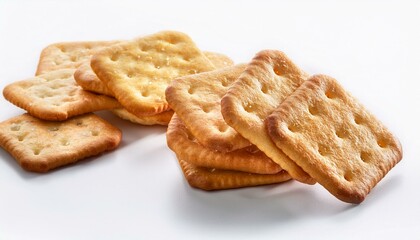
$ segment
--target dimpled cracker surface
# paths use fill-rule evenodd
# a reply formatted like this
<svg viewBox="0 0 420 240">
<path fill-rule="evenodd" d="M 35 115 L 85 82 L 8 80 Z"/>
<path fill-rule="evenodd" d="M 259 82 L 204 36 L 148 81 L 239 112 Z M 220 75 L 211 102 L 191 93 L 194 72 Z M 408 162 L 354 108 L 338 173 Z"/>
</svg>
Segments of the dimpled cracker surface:
<svg viewBox="0 0 420 240">
<path fill-rule="evenodd" d="M 291 179 L 290 175 L 286 172 L 282 171 L 276 174 L 257 174 L 235 171 L 222 170 L 210 168 L 199 167 L 181 159 L 178 159 L 179 163 L 186 179 L 190 186 L 204 190 L 220 190 L 238 188 L 248 187 L 271 184 L 280 183 L 287 181 Z"/>
<path fill-rule="evenodd" d="M 48 72 L 60 69 L 68 69 L 66 68 L 76 69 L 85 59 L 90 59 L 93 53 L 102 48 L 118 43 L 118 41 L 88 41 L 84 42 L 65 42 L 52 44 L 43 49 L 41 53 L 36 73 L 38 75 Z"/>
<path fill-rule="evenodd" d="M 120 109 L 112 109 L 111 112 L 122 119 L 130 121 L 130 122 L 142 125 L 162 125 L 167 126 L 171 119 L 174 112 L 170 110 L 152 115 L 138 116 L 136 116 L 132 114 L 123 108 L 118 108 Z"/>
<path fill-rule="evenodd" d="M 169 86 L 166 91 L 166 98 L 169 104 L 183 122 L 200 143 L 204 146 L 211 149 L 223 152 L 227 152 L 246 147 L 252 144 L 243 137 L 226 123 L 221 113 L 220 100 L 226 92 L 231 83 L 235 81 L 245 68 L 246 64 L 241 64 L 235 66 L 198 74 L 181 77 L 174 80 Z"/>
<path fill-rule="evenodd" d="M 47 73 L 21 81 L 15 82 L 5 87 L 3 91 L 4 97 L 12 103 L 26 110 L 32 115 L 41 119 L 62 121 L 72 116 L 78 115 L 90 112 L 121 107 L 121 105 L 114 99 L 103 95 L 99 95 L 85 91 L 79 86 L 75 82 L 73 77 L 74 69 L 64 69 Z"/>
<path fill-rule="evenodd" d="M 174 78 L 185 75 L 214 70 L 214 66 L 195 45 L 191 39 L 186 35 L 182 33 L 170 31 L 165 31 L 134 40 L 115 45 L 102 50 L 93 56 L 90 65 L 100 80 L 104 82 L 118 100 L 127 110 L 135 115 L 151 115 L 168 110 L 169 106 L 165 98 L 165 90 L 168 85 Z"/>
<path fill-rule="evenodd" d="M 300 88 L 286 99 L 273 114 L 267 118 L 267 127 L 272 138 L 276 144 L 280 148 L 316 180 L 335 196 L 343 201 L 351 203 L 361 203 L 370 191 L 402 157 L 402 149 L 398 140 L 391 134 L 389 130 L 369 112 L 353 97 L 342 88 L 335 79 L 322 75 L 310 77 Z"/>
<path fill-rule="evenodd" d="M 110 96 L 115 96 L 98 77 L 92 69 L 90 65 L 90 58 L 81 63 L 76 71 L 74 77 L 77 83 L 85 90 L 91 91 L 93 92 Z M 211 61 L 215 68 L 220 68 L 227 67 L 233 65 L 233 61 L 227 56 L 220 53 L 209 52 L 203 51 L 204 55 Z"/>
<path fill-rule="evenodd" d="M 205 147 L 198 143 L 192 134 L 187 129 L 177 114 L 175 114 L 169 124 L 167 132 L 167 144 L 181 159 L 196 165 L 204 167 L 247 172 L 263 174 L 274 174 L 282 171 L 279 165 L 272 161 L 263 153 L 253 146 L 226 153 L 214 151 Z"/>
<path fill-rule="evenodd" d="M 102 152 L 116 148 L 119 144 L 121 140 L 121 131 L 104 120 L 93 114 L 89 114 L 78 116 L 63 122 L 51 122 L 38 119 L 27 114 L 23 114 L 0 123 L 0 145 L 13 156 L 23 169 L 36 172 L 46 172 L 52 169 L 75 162 L 81 159 L 98 154 Z"/>
<path fill-rule="evenodd" d="M 295 179 L 305 183 L 314 184 L 314 180 L 279 149 L 275 145 L 268 135 L 264 122 L 265 118 L 289 95 L 306 79 L 307 75 L 288 59 L 284 53 L 274 50 L 265 50 L 256 54 L 254 58 L 248 65 L 245 70 L 240 76 L 229 88 L 221 102 L 221 106 L 222 114 L 226 122 L 244 137 L 254 144 L 269 157 L 287 171 Z"/>
</svg>

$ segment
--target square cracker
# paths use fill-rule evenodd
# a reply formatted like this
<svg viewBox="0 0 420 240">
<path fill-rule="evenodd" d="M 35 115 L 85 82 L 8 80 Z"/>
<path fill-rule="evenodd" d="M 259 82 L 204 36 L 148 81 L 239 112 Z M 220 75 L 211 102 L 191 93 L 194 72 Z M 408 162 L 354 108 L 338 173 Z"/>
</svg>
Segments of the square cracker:
<svg viewBox="0 0 420 240">
<path fill-rule="evenodd" d="M 220 69 L 208 72 L 181 77 L 174 80 L 169 86 L 166 91 L 166 98 L 170 106 L 177 114 L 195 138 L 204 146 L 217 151 L 228 152 L 249 146 L 252 144 L 226 123 L 221 113 L 220 100 L 227 91 L 228 87 L 235 81 L 245 68 L 246 64 L 242 64 L 234 66 Z"/>
<path fill-rule="evenodd" d="M 103 95 L 99 95 L 85 91 L 75 83 L 73 76 L 75 70 L 71 69 L 63 69 L 50 72 L 24 80 L 12 83 L 4 88 L 3 94 L 6 99 L 17 106 L 26 110 L 32 115 L 41 119 L 61 121 L 73 116 L 96 111 L 122 107 L 115 99 Z"/>
<path fill-rule="evenodd" d="M 120 41 L 86 41 L 84 42 L 64 42 L 52 44 L 43 49 L 41 53 L 37 69 L 36 74 L 37 75 L 43 74 L 51 71 L 68 68 L 75 69 L 80 66 L 83 61 L 91 58 L 92 54 L 102 48 L 118 43 Z"/>
<path fill-rule="evenodd" d="M 259 174 L 242 172 L 200 167 L 178 158 L 179 163 L 186 179 L 190 186 L 204 190 L 210 191 L 211 190 L 220 190 L 238 188 L 272 184 L 285 182 L 291 179 L 290 175 L 286 172 L 284 170 L 276 174 Z"/>
<path fill-rule="evenodd" d="M 246 172 L 262 174 L 274 174 L 282 171 L 281 167 L 270 159 L 262 152 L 260 151 L 254 146 L 225 153 L 212 150 L 205 147 L 198 143 L 192 134 L 187 129 L 177 114 L 174 114 L 169 124 L 167 132 L 167 144 L 176 154 L 179 158 L 195 165 L 203 167 Z"/>
<path fill-rule="evenodd" d="M 36 172 L 46 172 L 52 169 L 75 162 L 81 159 L 98 154 L 102 152 L 116 148 L 119 144 L 121 140 L 121 131 L 96 115 L 92 114 L 88 114 L 80 116 L 61 122 L 51 122 L 38 119 L 27 114 L 23 114 L 0 123 L 0 145 L 13 156 L 23 169 Z"/>
<path fill-rule="evenodd" d="M 85 90 L 114 97 L 114 95 L 106 86 L 97 76 L 92 69 L 90 65 L 90 58 L 81 63 L 74 74 L 74 77 L 77 83 Z M 221 68 L 231 66 L 235 63 L 227 56 L 223 54 L 219 53 L 203 51 L 204 55 L 209 59 L 216 68 Z"/>
<path fill-rule="evenodd" d="M 169 106 L 165 98 L 165 89 L 172 80 L 177 77 L 201 72 L 210 71 L 216 69 L 213 65 L 195 45 L 193 41 L 186 35 L 182 33 L 169 31 L 163 31 L 155 34 L 118 44 L 112 46 L 104 49 L 93 55 L 90 65 L 100 80 L 104 82 L 114 95 L 117 100 L 130 112 L 137 116 L 146 115 L 151 115 L 168 110 Z"/>
<path fill-rule="evenodd" d="M 335 79 L 322 75 L 312 77 L 308 80 L 282 103 L 266 120 L 269 133 L 276 145 L 281 149 L 319 183 L 340 200 L 352 203 L 360 203 L 370 191 L 402 157 L 402 149 L 399 142 L 384 125 L 369 112 L 353 97 L 342 88 Z"/>
<path fill-rule="evenodd" d="M 235 82 L 230 87 L 221 101 L 221 110 L 225 121 L 245 138 L 255 145 L 275 162 L 284 169 L 295 179 L 305 183 L 314 184 L 314 180 L 279 149 L 278 149 L 269 136 L 265 127 L 264 120 L 272 111 L 306 79 L 307 75 L 294 64 L 286 55 L 279 51 L 273 50 L 265 50 L 258 53 L 248 65 L 245 70 Z"/>
</svg>

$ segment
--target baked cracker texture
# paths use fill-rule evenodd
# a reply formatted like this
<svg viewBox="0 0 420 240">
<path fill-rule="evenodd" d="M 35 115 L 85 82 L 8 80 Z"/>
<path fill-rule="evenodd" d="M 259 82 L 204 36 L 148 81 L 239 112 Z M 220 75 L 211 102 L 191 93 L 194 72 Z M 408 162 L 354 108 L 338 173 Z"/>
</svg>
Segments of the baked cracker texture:
<svg viewBox="0 0 420 240">
<path fill-rule="evenodd" d="M 221 113 L 221 108 L 220 101 L 226 92 L 228 88 L 238 77 L 242 73 L 246 66 L 245 64 L 240 64 L 235 66 L 178 78 L 173 81 L 166 90 L 166 98 L 171 108 L 176 112 L 178 117 L 182 119 L 183 122 L 199 142 L 204 146 L 211 149 L 223 152 L 228 152 L 246 147 L 252 145 L 249 141 L 243 137 L 226 123 Z"/>
<path fill-rule="evenodd" d="M 179 32 L 169 31 L 164 31 L 155 34 L 111 46 L 100 51 L 92 56 L 91 66 L 95 73 L 102 82 L 104 82 L 115 97 L 128 111 L 137 116 L 146 115 L 153 115 L 168 110 L 169 106 L 165 98 L 165 90 L 169 83 L 176 77 L 208 71 L 215 70 L 214 66 L 196 46 L 192 40 L 185 34 Z"/>
<path fill-rule="evenodd" d="M 88 59 L 90 59 L 93 53 L 105 47 L 110 46 L 119 42 L 120 41 L 87 41 L 83 42 L 67 42 L 55 43 L 48 46 L 42 50 L 36 72 L 36 76 L 42 74 L 52 71 L 62 69 L 75 69 L 79 67 L 81 63 Z"/>
<path fill-rule="evenodd" d="M 0 146 L 10 153 L 23 168 L 28 171 L 39 172 L 46 172 L 52 169 L 75 162 L 84 158 L 114 149 L 118 146 L 121 140 L 121 131 L 96 115 L 92 114 L 87 114 L 75 117 L 66 121 L 60 122 L 54 122 L 46 121 L 33 117 L 28 114 L 23 114 L 0 123 Z"/>
<path fill-rule="evenodd" d="M 81 63 L 74 74 L 74 77 L 77 83 L 85 90 L 91 91 L 100 94 L 102 94 L 114 97 L 114 95 L 106 86 L 97 76 L 92 69 L 90 65 L 90 58 Z M 235 63 L 226 55 L 219 53 L 203 51 L 204 55 L 209 59 L 216 68 L 221 68 L 231 66 Z"/>
<path fill-rule="evenodd" d="M 32 115 L 41 119 L 56 121 L 62 121 L 74 116 L 96 111 L 122 107 L 115 99 L 102 95 L 95 94 L 84 90 L 75 83 L 73 76 L 75 69 L 64 69 L 50 72 L 24 80 L 12 83 L 6 86 L 3 90 L 4 97 L 13 104 L 26 110 Z"/>
<path fill-rule="evenodd" d="M 256 54 L 256 55 L 236 81 L 231 85 L 221 101 L 221 111 L 225 121 L 234 129 L 256 146 L 275 162 L 288 172 L 293 178 L 304 183 L 313 184 L 316 182 L 306 172 L 278 148 L 276 146 L 269 136 L 264 123 L 266 117 L 270 115 L 283 100 L 300 86 L 308 76 L 301 70 L 282 52 L 275 50 L 264 50 Z"/>
<path fill-rule="evenodd" d="M 335 79 L 324 75 L 315 75 L 308 80 L 282 103 L 267 119 L 267 127 L 271 137 L 278 147 L 282 150 L 326 189 L 340 200 L 351 203 L 361 203 L 370 191 L 402 158 L 402 149 L 399 142 L 386 127 L 369 112 L 353 97 L 343 89 Z"/>
<path fill-rule="evenodd" d="M 179 158 L 179 163 L 186 179 L 190 186 L 204 190 L 210 191 L 211 190 L 220 190 L 237 188 L 250 187 L 255 186 L 272 184 L 285 182 L 291 179 L 290 175 L 286 172 L 282 171 L 276 174 L 257 174 L 235 171 L 222 170 L 211 168 L 198 167 Z"/>
<path fill-rule="evenodd" d="M 263 174 L 273 174 L 281 172 L 282 170 L 279 165 L 275 163 L 262 152 L 258 150 L 255 146 L 241 149 L 226 153 L 215 151 L 207 148 L 198 143 L 192 134 L 191 134 L 176 113 L 169 124 L 167 132 L 167 143 L 170 149 L 174 151 L 179 158 L 195 165 L 208 168 L 213 168 Z"/>
<path fill-rule="evenodd" d="M 156 114 L 152 115 L 138 116 L 136 116 L 132 114 L 123 108 L 118 108 L 120 109 L 112 109 L 111 112 L 122 119 L 130 121 L 130 122 L 142 125 L 160 125 L 167 126 L 169 123 L 174 113 L 172 110 L 170 110 Z"/>
</svg>

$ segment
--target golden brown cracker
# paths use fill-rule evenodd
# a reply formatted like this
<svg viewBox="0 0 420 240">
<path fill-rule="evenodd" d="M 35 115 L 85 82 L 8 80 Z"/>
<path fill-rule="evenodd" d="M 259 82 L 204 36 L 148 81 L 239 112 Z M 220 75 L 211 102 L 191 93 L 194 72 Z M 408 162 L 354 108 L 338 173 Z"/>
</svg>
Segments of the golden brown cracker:
<svg viewBox="0 0 420 240">
<path fill-rule="evenodd" d="M 203 51 L 204 55 L 211 61 L 215 68 L 218 68 L 216 69 L 232 66 L 234 65 L 234 61 L 229 57 L 226 55 L 216 52 Z"/>
<path fill-rule="evenodd" d="M 167 132 L 167 144 L 181 159 L 202 167 L 222 169 L 264 174 L 274 174 L 282 171 L 279 165 L 275 163 L 262 152 L 258 150 L 255 146 L 249 147 L 226 153 L 214 151 L 205 147 L 198 143 L 192 134 L 188 131 L 186 127 L 175 113 L 169 124 Z"/>
<path fill-rule="evenodd" d="M 132 114 L 123 108 L 118 108 L 120 109 L 115 109 L 111 110 L 111 112 L 122 119 L 130 121 L 130 122 L 142 125 L 160 125 L 167 126 L 171 119 L 174 112 L 170 110 L 160 113 L 154 115 L 136 116 Z"/>
<path fill-rule="evenodd" d="M 238 77 L 242 73 L 246 66 L 245 64 L 240 64 L 235 66 L 178 78 L 173 81 L 166 90 L 166 98 L 169 104 L 189 130 L 202 145 L 211 149 L 223 152 L 228 152 L 246 147 L 252 145 L 249 141 L 243 137 L 226 123 L 223 118 L 221 112 L 220 100 L 226 92 L 228 88 Z"/>
<path fill-rule="evenodd" d="M 155 34 L 111 46 L 93 55 L 90 65 L 100 80 L 103 81 L 115 96 L 118 101 L 130 112 L 137 116 L 146 115 L 151 115 L 168 110 L 169 106 L 165 98 L 165 90 L 169 83 L 175 78 L 181 76 L 213 70 L 216 68 L 195 45 L 193 41 L 186 35 L 180 32 L 164 31 Z"/>
<path fill-rule="evenodd" d="M 303 82 L 307 75 L 294 64 L 284 53 L 274 50 L 265 50 L 258 53 L 248 65 L 245 70 L 235 82 L 231 85 L 226 94 L 221 101 L 221 106 L 222 114 L 226 122 L 244 137 L 254 144 L 269 157 L 283 168 L 296 180 L 306 183 L 313 184 L 314 180 L 279 149 L 275 145 L 267 133 L 264 122 L 265 118 L 274 111 L 275 108 Z"/>
<path fill-rule="evenodd" d="M 89 59 L 80 64 L 74 75 L 75 81 L 85 90 L 91 91 L 93 92 L 110 96 L 114 95 L 106 86 L 96 75 L 92 69 L 90 65 L 90 57 Z M 212 52 L 208 52 L 204 51 L 204 55 L 209 59 L 216 68 L 220 68 L 227 67 L 233 65 L 233 61 L 228 57 L 224 54 Z"/>
<path fill-rule="evenodd" d="M 37 69 L 36 74 L 37 75 L 43 74 L 52 71 L 62 69 L 76 69 L 84 61 L 91 58 L 92 54 L 101 48 L 109 46 L 118 43 L 118 41 L 86 41 L 84 42 L 64 42 L 52 44 L 43 49 L 41 53 Z"/>
<path fill-rule="evenodd" d="M 52 122 L 38 119 L 27 114 L 23 114 L 0 123 L 0 145 L 13 156 L 23 169 L 36 172 L 46 172 L 52 169 L 78 161 L 81 159 L 101 153 L 116 148 L 119 144 L 121 140 L 121 131 L 96 115 L 90 114 L 75 117 L 66 121 L 60 122 Z"/>
<path fill-rule="evenodd" d="M 267 119 L 267 126 L 269 133 L 276 145 L 332 194 L 343 201 L 353 203 L 361 203 L 370 191 L 402 157 L 402 149 L 399 142 L 386 127 L 369 112 L 353 97 L 343 89 L 335 79 L 324 75 L 315 75 L 308 80 L 282 103 Z"/>
<path fill-rule="evenodd" d="M 96 111 L 121 107 L 121 105 L 114 99 L 103 95 L 99 95 L 85 91 L 81 87 L 77 85 L 73 77 L 74 69 L 63 69 L 50 72 L 24 80 L 12 83 L 4 88 L 3 94 L 6 99 L 17 106 L 26 110 L 32 115 L 41 119 L 61 121 L 73 116 Z"/>
<path fill-rule="evenodd" d="M 190 186 L 201 189 L 210 191 L 211 190 L 220 190 L 238 188 L 248 187 L 271 184 L 280 183 L 287 181 L 291 179 L 290 175 L 286 172 L 284 170 L 276 174 L 256 174 L 236 171 L 222 170 L 210 168 L 199 167 L 190 163 L 179 158 L 179 163 L 186 179 Z"/>
</svg>

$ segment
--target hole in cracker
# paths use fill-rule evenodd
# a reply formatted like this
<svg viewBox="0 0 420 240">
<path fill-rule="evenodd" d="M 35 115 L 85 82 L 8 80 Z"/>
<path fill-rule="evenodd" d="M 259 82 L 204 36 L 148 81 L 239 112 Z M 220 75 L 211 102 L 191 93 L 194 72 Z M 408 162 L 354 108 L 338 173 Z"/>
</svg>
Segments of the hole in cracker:
<svg viewBox="0 0 420 240">
<path fill-rule="evenodd" d="M 368 161 L 369 163 L 370 158 L 370 154 L 366 152 L 362 151 L 360 154 L 360 158 L 362 161 L 367 163 Z"/>
<path fill-rule="evenodd" d="M 83 126 L 83 121 L 79 120 L 78 121 L 77 120 L 75 124 L 77 125 L 75 126 Z"/>
<path fill-rule="evenodd" d="M 203 106 L 202 110 L 204 111 L 202 112 L 208 113 L 212 111 L 210 110 L 212 110 L 210 106 Z"/>
<path fill-rule="evenodd" d="M 119 55 L 117 54 L 113 54 L 110 58 L 110 60 L 115 62 L 116 61 L 119 59 Z"/>
<path fill-rule="evenodd" d="M 150 96 L 150 93 L 147 91 L 141 91 L 141 95 L 142 97 L 146 97 Z"/>
<path fill-rule="evenodd" d="M 318 146 L 318 152 L 321 156 L 325 156 L 329 155 L 329 150 L 327 146 L 320 144 Z"/>
<path fill-rule="evenodd" d="M 278 68 L 274 68 L 273 70 L 276 75 L 281 76 L 282 75 L 282 71 Z"/>
<path fill-rule="evenodd" d="M 289 131 L 294 133 L 299 131 L 299 127 L 298 126 L 294 124 L 291 124 L 287 126 L 287 127 Z"/>
<path fill-rule="evenodd" d="M 221 81 L 221 85 L 224 87 L 228 87 L 229 85 L 229 84 L 226 78 L 225 78 Z"/>
<path fill-rule="evenodd" d="M 97 130 L 91 130 L 91 135 L 94 136 L 98 136 L 99 135 L 99 131 Z"/>
<path fill-rule="evenodd" d="M 21 125 L 19 124 L 13 123 L 10 128 L 11 131 L 19 131 L 21 127 Z"/>
<path fill-rule="evenodd" d="M 19 142 L 21 142 L 25 139 L 28 134 L 27 132 L 25 133 L 23 133 L 18 136 L 17 137 Z"/>
<path fill-rule="evenodd" d="M 362 117 L 358 115 L 355 115 L 354 118 L 354 122 L 358 125 L 364 124 L 363 123 L 364 121 Z"/>
<path fill-rule="evenodd" d="M 346 131 L 342 129 L 339 129 L 335 131 L 335 134 L 337 137 L 342 139 L 347 137 L 347 133 Z"/>
<path fill-rule="evenodd" d="M 251 104 L 246 104 L 248 105 L 244 105 L 243 107 L 246 112 L 250 113 L 254 111 L 255 107 L 255 106 Z"/>
<path fill-rule="evenodd" d="M 267 88 L 266 84 L 261 84 L 261 89 L 260 89 L 262 93 L 267 94 L 268 92 L 268 86 Z"/>
<path fill-rule="evenodd" d="M 227 131 L 228 130 L 228 126 L 225 124 L 220 125 L 218 126 L 218 130 L 223 133 Z"/>
<path fill-rule="evenodd" d="M 61 145 L 64 146 L 69 146 L 70 144 L 69 140 L 65 138 L 64 138 L 60 140 Z"/>
<path fill-rule="evenodd" d="M 379 138 L 377 141 L 378 146 L 382 148 L 387 148 L 389 144 L 388 140 L 384 138 Z"/>
<path fill-rule="evenodd" d="M 41 152 L 42 148 L 38 147 L 35 147 L 31 150 L 33 150 L 33 154 L 35 155 L 39 155 Z"/>
<path fill-rule="evenodd" d="M 310 114 L 316 116 L 314 115 L 319 115 L 320 111 L 318 107 L 314 106 L 309 106 L 308 109 L 308 111 Z"/>
<path fill-rule="evenodd" d="M 199 72 L 195 69 L 189 69 L 188 72 L 190 74 L 196 74 Z"/>
<path fill-rule="evenodd" d="M 188 90 L 189 95 L 190 94 L 194 94 L 195 90 L 195 88 L 190 87 Z"/>
<path fill-rule="evenodd" d="M 331 90 L 327 90 L 325 93 L 326 97 L 329 99 L 333 99 L 337 97 L 335 92 L 332 88 Z"/>
<path fill-rule="evenodd" d="M 354 176 L 354 174 L 350 171 L 349 171 L 344 174 L 344 178 L 345 180 L 350 182 L 351 181 L 353 180 Z"/>
<path fill-rule="evenodd" d="M 78 61 L 78 57 L 76 56 L 71 56 L 70 59 L 70 61 L 74 62 Z"/>
</svg>

